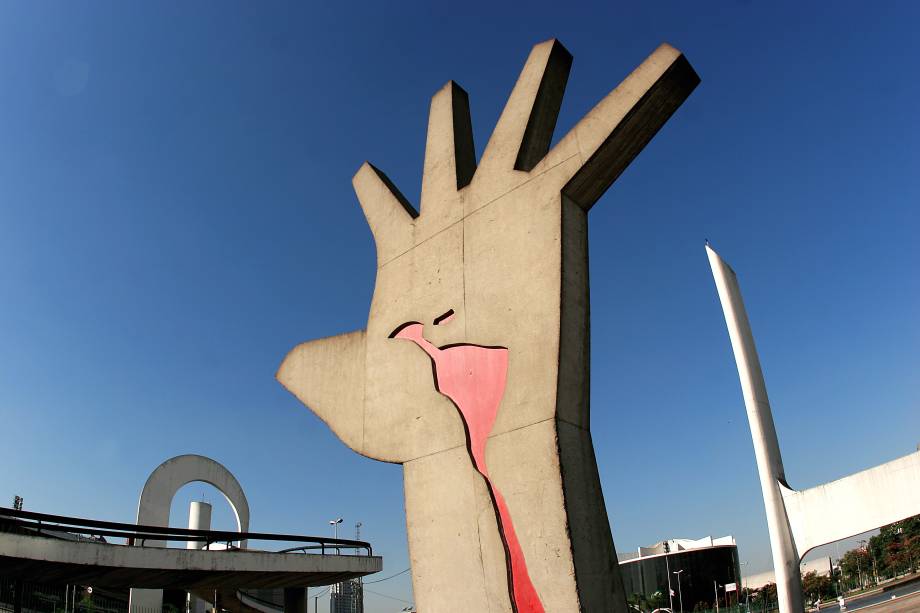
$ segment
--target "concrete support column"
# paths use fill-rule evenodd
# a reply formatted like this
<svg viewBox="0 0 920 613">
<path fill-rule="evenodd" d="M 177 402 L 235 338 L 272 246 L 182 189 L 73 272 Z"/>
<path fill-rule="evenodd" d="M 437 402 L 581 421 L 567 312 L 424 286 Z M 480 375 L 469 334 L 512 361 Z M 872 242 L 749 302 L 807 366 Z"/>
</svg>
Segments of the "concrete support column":
<svg viewBox="0 0 920 613">
<path fill-rule="evenodd" d="M 23 585 L 21 579 L 17 579 L 14 581 L 13 592 L 13 613 L 21 613 L 22 609 L 22 605 Z"/>
<path fill-rule="evenodd" d="M 789 522 L 781 488 L 786 487 L 786 479 L 777 436 L 759 358 L 735 273 L 707 243 L 706 249 L 722 306 L 735 358 L 748 417 L 765 506 L 776 580 L 779 609 L 781 613 L 803 613 L 804 603 L 799 563 L 800 558 Z"/>
<path fill-rule="evenodd" d="M 190 503 L 188 528 L 192 530 L 210 530 L 211 526 L 212 505 L 206 502 L 200 502 L 194 501 Z M 206 541 L 187 541 L 186 549 L 201 549 L 206 545 Z"/>
<path fill-rule="evenodd" d="M 190 503 L 188 528 L 192 530 L 209 530 L 211 527 L 212 506 L 208 503 L 194 501 Z M 205 613 L 207 606 L 206 602 L 190 593 L 187 593 L 187 613 Z M 186 549 L 198 550 L 204 548 L 207 543 L 204 541 L 188 541 L 186 545 Z"/>
<path fill-rule="evenodd" d="M 284 591 L 283 613 L 308 613 L 308 605 L 307 592 L 306 588 L 285 588 Z"/>
</svg>

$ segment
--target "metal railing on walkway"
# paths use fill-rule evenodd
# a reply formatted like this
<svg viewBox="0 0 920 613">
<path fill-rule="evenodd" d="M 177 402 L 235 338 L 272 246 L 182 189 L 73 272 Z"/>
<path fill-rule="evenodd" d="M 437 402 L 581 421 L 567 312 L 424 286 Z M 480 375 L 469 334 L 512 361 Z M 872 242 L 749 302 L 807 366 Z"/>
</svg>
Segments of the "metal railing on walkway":
<svg viewBox="0 0 920 613">
<path fill-rule="evenodd" d="M 365 541 L 300 535 L 204 530 L 140 525 L 62 516 L 0 507 L 0 532 L 16 531 L 22 533 L 56 537 L 55 533 L 65 533 L 76 536 L 107 537 L 125 537 L 127 545 L 144 546 L 146 541 L 199 541 L 207 545 L 225 543 L 229 549 L 234 542 L 243 540 L 305 543 L 294 547 L 289 547 L 275 553 L 318 552 L 322 555 L 334 553 L 339 556 L 342 549 L 364 550 L 366 556 L 373 556 L 371 544 Z"/>
</svg>

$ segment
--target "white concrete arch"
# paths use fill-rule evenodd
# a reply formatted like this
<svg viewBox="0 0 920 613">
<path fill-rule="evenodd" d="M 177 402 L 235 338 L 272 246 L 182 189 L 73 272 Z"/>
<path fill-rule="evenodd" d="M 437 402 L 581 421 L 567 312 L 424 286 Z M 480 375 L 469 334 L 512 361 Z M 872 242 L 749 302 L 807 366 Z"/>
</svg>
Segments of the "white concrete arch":
<svg viewBox="0 0 920 613">
<path fill-rule="evenodd" d="M 174 497 L 180 488 L 189 483 L 199 481 L 212 485 L 225 497 L 234 513 L 239 532 L 249 532 L 250 512 L 248 502 L 240 484 L 228 469 L 213 459 L 195 454 L 187 454 L 174 457 L 164 462 L 151 473 L 142 490 L 138 506 L 137 524 L 168 527 L 171 505 Z M 165 542 L 147 541 L 146 546 L 165 546 Z M 244 539 L 238 544 L 242 548 L 246 548 L 247 543 Z"/>
<path fill-rule="evenodd" d="M 156 468 L 147 479 L 140 496 L 137 515 L 137 525 L 168 527 L 172 501 L 178 490 L 186 484 L 199 481 L 207 483 L 218 489 L 231 506 L 236 518 L 238 531 L 249 532 L 250 512 L 248 502 L 240 484 L 228 469 L 213 459 L 195 454 L 185 454 L 168 459 Z M 162 610 L 163 590 L 132 588 L 130 592 L 129 611 L 138 613 Z M 147 540 L 144 545 L 150 547 L 165 547 L 167 542 Z M 246 540 L 241 540 L 238 545 L 244 549 L 248 546 Z"/>
</svg>

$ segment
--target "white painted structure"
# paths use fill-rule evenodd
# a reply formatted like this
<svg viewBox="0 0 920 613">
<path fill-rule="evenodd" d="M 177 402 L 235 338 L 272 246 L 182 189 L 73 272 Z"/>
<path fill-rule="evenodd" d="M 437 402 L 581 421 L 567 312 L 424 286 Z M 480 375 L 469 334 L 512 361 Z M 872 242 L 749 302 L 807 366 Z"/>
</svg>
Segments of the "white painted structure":
<svg viewBox="0 0 920 613">
<path fill-rule="evenodd" d="M 800 565 L 800 573 L 803 576 L 810 572 L 815 572 L 820 576 L 830 576 L 833 571 L 833 564 L 830 556 L 825 556 L 809 561 L 803 561 Z M 768 584 L 775 583 L 775 575 L 772 569 L 764 572 L 748 575 L 743 577 L 743 582 L 744 586 L 750 589 L 759 589 Z"/>
<path fill-rule="evenodd" d="M 188 528 L 192 530 L 210 530 L 211 526 L 212 507 L 209 503 L 201 501 L 194 501 L 190 503 L 189 514 Z M 206 602 L 190 592 L 187 595 L 187 613 L 204 613 L 206 608 Z M 202 541 L 188 541 L 186 545 L 187 549 L 199 550 L 205 547 L 206 543 Z"/>
<path fill-rule="evenodd" d="M 793 490 L 787 483 L 769 401 L 752 333 L 735 273 L 707 243 L 706 248 L 731 340 L 750 426 L 765 505 L 781 613 L 791 613 L 804 611 L 799 561 L 804 554 L 815 547 L 859 534 L 920 513 L 920 451 L 826 484 L 800 491 Z"/>
<path fill-rule="evenodd" d="M 617 558 L 620 563 L 663 554 L 722 546 L 736 546 L 736 542 L 733 536 L 715 537 L 708 536 L 698 539 L 668 539 L 649 546 L 639 546 L 636 552 L 617 553 Z"/>
<path fill-rule="evenodd" d="M 201 501 L 194 501 L 190 503 L 189 514 L 188 528 L 192 530 L 210 530 L 211 526 L 212 507 L 209 503 Z M 201 549 L 207 544 L 203 541 L 189 541 L 185 544 L 187 549 Z"/>
<path fill-rule="evenodd" d="M 222 465 L 214 460 L 201 455 L 187 454 L 169 459 L 156 468 L 145 483 L 139 501 L 137 519 L 137 525 L 157 526 L 168 527 L 170 511 L 173 498 L 180 488 L 189 483 L 198 481 L 207 483 L 215 487 L 224 495 L 234 512 L 239 532 L 248 532 L 250 515 L 248 502 L 240 484 L 232 474 Z M 162 606 L 162 590 L 132 589 L 130 595 L 130 611 L 139 607 L 159 610 Z M 146 541 L 145 547 L 166 547 L 166 541 Z M 244 550 L 247 544 L 245 540 L 239 542 L 239 547 Z"/>
<path fill-rule="evenodd" d="M 920 512 L 920 452 L 915 452 L 897 459 L 834 481 L 801 491 L 783 488 L 783 498 L 796 544 L 802 555 L 815 547 L 846 538 L 913 516 Z"/>
<path fill-rule="evenodd" d="M 248 532 L 250 517 L 249 505 L 241 486 L 235 477 L 224 466 L 212 459 L 200 455 L 188 454 L 172 458 L 164 462 L 151 473 L 142 490 L 138 506 L 137 525 L 168 526 L 172 500 L 180 488 L 191 482 L 202 482 L 210 484 L 223 494 L 235 515 L 238 531 Z M 151 541 L 146 546 L 166 546 L 163 542 L 155 543 Z M 246 549 L 246 542 L 239 542 L 240 548 Z"/>
</svg>

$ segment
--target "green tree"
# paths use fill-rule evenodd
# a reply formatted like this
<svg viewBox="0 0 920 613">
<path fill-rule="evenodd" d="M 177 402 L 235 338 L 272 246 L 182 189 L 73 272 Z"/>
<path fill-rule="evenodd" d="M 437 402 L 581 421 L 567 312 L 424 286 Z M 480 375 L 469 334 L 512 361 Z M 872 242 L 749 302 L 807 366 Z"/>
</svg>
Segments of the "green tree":
<svg viewBox="0 0 920 613">
<path fill-rule="evenodd" d="M 879 534 L 870 538 L 865 548 L 858 548 L 847 551 L 839 561 L 842 583 L 850 589 L 866 584 L 875 579 L 890 578 L 905 573 L 917 571 L 920 566 L 920 514 L 913 517 L 882 527 Z"/>
<path fill-rule="evenodd" d="M 644 596 L 638 593 L 633 593 L 627 600 L 628 604 L 634 607 L 640 611 L 647 611 L 647 605 Z"/>
<path fill-rule="evenodd" d="M 814 571 L 806 573 L 802 578 L 803 586 L 803 591 L 807 602 L 812 602 L 831 599 L 834 595 L 834 590 L 832 581 L 830 577 L 825 575 L 819 575 Z"/>
<path fill-rule="evenodd" d="M 751 591 L 751 606 L 752 610 L 761 610 L 764 604 L 771 605 L 777 601 L 777 587 L 775 583 L 768 583 L 759 589 Z"/>
<path fill-rule="evenodd" d="M 652 610 L 663 607 L 668 604 L 669 600 L 660 589 L 652 594 L 648 596 L 647 601 L 648 607 Z"/>
<path fill-rule="evenodd" d="M 906 546 L 909 558 L 909 571 L 912 573 L 917 572 L 918 566 L 920 563 L 920 534 L 913 534 L 907 541 Z"/>
<path fill-rule="evenodd" d="M 860 548 L 850 550 L 845 553 L 839 562 L 840 569 L 846 586 L 851 589 L 864 585 L 872 564 L 869 553 L 864 549 Z"/>
<path fill-rule="evenodd" d="M 920 515 L 882 527 L 879 534 L 869 539 L 868 548 L 870 557 L 879 575 L 885 577 L 890 577 L 907 572 L 913 572 L 920 561 Z"/>
</svg>

